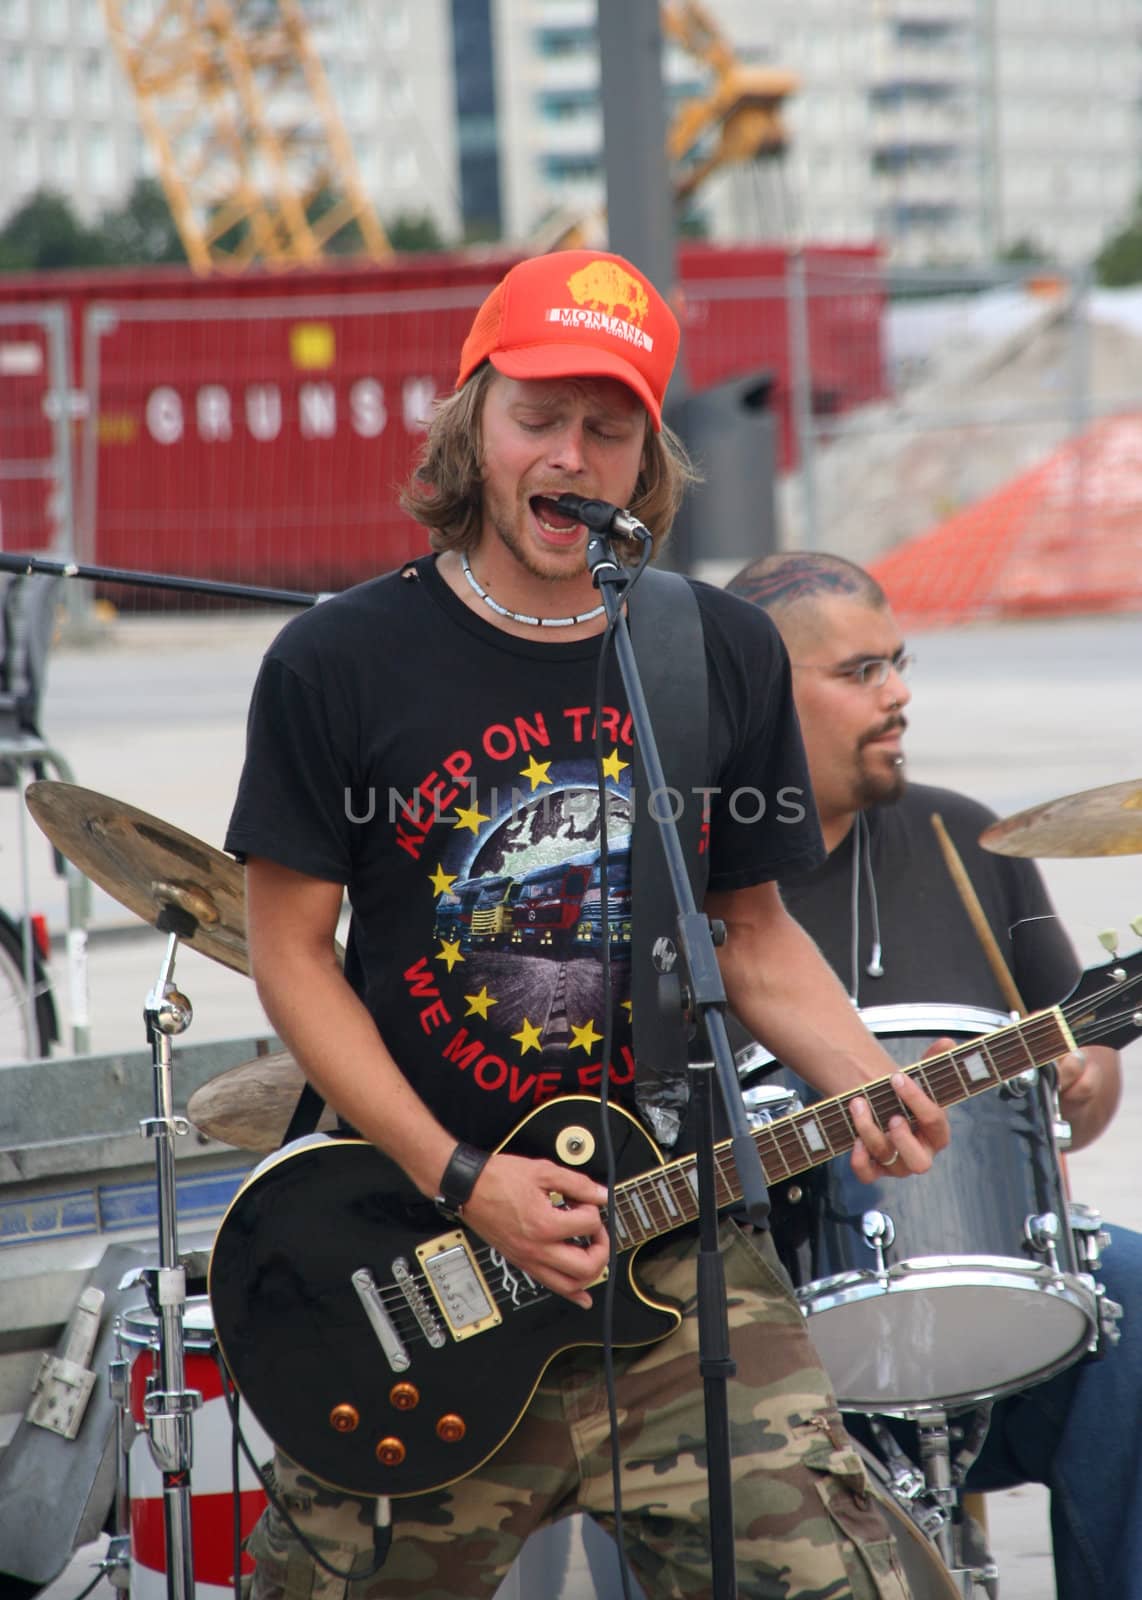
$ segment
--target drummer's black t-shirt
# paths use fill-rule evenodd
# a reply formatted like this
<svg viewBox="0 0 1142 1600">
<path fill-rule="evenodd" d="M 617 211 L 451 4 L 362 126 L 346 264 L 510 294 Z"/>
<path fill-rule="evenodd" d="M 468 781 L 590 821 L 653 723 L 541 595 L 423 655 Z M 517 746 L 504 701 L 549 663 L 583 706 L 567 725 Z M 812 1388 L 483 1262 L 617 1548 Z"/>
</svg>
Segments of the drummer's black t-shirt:
<svg viewBox="0 0 1142 1600">
<path fill-rule="evenodd" d="M 1069 994 L 1081 969 L 1033 860 L 997 856 L 978 845 L 979 835 L 996 818 L 988 808 L 954 791 L 911 783 L 900 802 L 867 810 L 871 871 L 860 861 L 855 949 L 852 898 L 855 827 L 819 868 L 781 880 L 782 896 L 790 912 L 803 924 L 861 1007 L 932 1003 L 982 1007 L 1007 1013 L 1011 1008 L 994 975 L 949 872 L 931 818 L 940 814 L 980 901 L 999 948 L 1029 1012 L 1053 1005 Z M 874 934 L 873 895 L 880 928 L 882 977 L 868 975 Z"/>
<path fill-rule="evenodd" d="M 600 637 L 564 644 L 512 637 L 463 606 L 427 559 L 322 603 L 283 629 L 263 664 L 251 706 L 247 758 L 226 844 L 235 855 L 264 857 L 310 876 L 348 885 L 353 914 L 345 970 L 399 1065 L 447 1128 L 483 1148 L 495 1145 L 536 1105 L 558 1094 L 599 1090 L 603 1036 L 598 800 L 593 709 Z M 709 885 L 732 891 L 814 865 L 823 855 L 792 698 L 787 657 L 771 621 L 751 605 L 706 585 L 695 585 L 706 635 L 710 726 L 694 732 L 709 754 Z M 615 1099 L 632 1107 L 629 995 L 631 726 L 613 654 L 602 717 L 608 802 L 610 943 L 614 965 L 612 1081 Z"/>
</svg>

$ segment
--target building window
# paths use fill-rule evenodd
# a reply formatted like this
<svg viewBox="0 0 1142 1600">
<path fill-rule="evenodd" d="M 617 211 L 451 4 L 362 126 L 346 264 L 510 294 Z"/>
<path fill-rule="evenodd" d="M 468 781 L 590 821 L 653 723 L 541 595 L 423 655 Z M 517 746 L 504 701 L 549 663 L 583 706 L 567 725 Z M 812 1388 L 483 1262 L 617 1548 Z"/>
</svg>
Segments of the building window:
<svg viewBox="0 0 1142 1600">
<path fill-rule="evenodd" d="M 84 99 L 88 107 L 98 109 L 105 107 L 109 100 L 109 65 L 107 57 L 97 52 L 91 51 L 85 57 L 83 69 Z"/>
<path fill-rule="evenodd" d="M 50 181 L 63 187 L 73 187 L 76 180 L 76 147 L 73 134 L 67 129 L 58 129 L 51 136 L 49 148 Z"/>
<path fill-rule="evenodd" d="M 62 55 L 54 55 L 49 57 L 46 63 L 45 80 L 46 102 L 49 109 L 55 112 L 70 112 L 72 107 L 70 61 Z"/>
<path fill-rule="evenodd" d="M 7 56 L 5 79 L 7 107 L 10 110 L 23 110 L 29 108 L 31 101 L 31 76 L 27 53 L 19 49 L 12 49 Z"/>
</svg>

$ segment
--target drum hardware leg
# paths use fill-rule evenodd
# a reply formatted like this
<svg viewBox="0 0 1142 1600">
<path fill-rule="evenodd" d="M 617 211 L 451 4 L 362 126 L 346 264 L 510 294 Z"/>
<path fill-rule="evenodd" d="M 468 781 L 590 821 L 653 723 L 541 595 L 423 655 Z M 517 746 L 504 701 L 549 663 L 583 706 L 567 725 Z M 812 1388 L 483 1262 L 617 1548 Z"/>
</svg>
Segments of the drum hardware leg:
<svg viewBox="0 0 1142 1600">
<path fill-rule="evenodd" d="M 186 1119 L 173 1115 L 172 1039 L 189 1027 L 193 1015 L 189 1000 L 174 987 L 173 973 L 179 937 L 191 935 L 197 926 L 196 918 L 174 904 L 161 910 L 156 925 L 169 936 L 156 983 L 147 999 L 144 1016 L 154 1067 L 154 1117 L 142 1121 L 141 1132 L 154 1140 L 158 1210 L 159 1267 L 152 1280 L 158 1314 L 155 1371 L 143 1403 L 152 1457 L 162 1473 L 168 1600 L 193 1600 L 194 1590 L 190 1479 L 193 1450 L 192 1417 L 203 1396 L 185 1388 L 184 1316 L 186 1303 L 186 1272 L 178 1257 L 175 1171 L 173 1138 L 190 1130 Z"/>
<path fill-rule="evenodd" d="M 921 1460 L 927 1493 L 944 1513 L 945 1523 L 933 1539 L 949 1572 L 961 1587 L 966 1600 L 971 1600 L 977 1585 L 992 1597 L 997 1592 L 998 1568 L 986 1550 L 968 1548 L 982 1541 L 982 1530 L 978 1539 L 965 1536 L 961 1499 L 958 1488 L 953 1482 L 951 1455 L 951 1436 L 946 1412 L 937 1406 L 913 1413 L 912 1419 L 917 1425 Z"/>
<path fill-rule="evenodd" d="M 117 1466 L 113 1524 L 113 1531 L 101 1567 L 111 1586 L 125 1590 L 130 1587 L 130 1526 L 129 1454 L 133 1431 L 130 1421 L 129 1400 L 129 1364 L 125 1358 L 121 1340 L 123 1319 L 116 1317 L 114 1327 L 118 1355 L 109 1363 L 108 1376 L 109 1393 L 115 1405 L 115 1449 Z"/>
<path fill-rule="evenodd" d="M 948 1512 L 944 1506 L 939 1504 L 928 1488 L 923 1475 L 903 1451 L 888 1428 L 875 1416 L 869 1416 L 868 1422 L 889 1475 L 889 1491 L 909 1512 L 919 1529 L 933 1542 L 948 1521 Z"/>
</svg>

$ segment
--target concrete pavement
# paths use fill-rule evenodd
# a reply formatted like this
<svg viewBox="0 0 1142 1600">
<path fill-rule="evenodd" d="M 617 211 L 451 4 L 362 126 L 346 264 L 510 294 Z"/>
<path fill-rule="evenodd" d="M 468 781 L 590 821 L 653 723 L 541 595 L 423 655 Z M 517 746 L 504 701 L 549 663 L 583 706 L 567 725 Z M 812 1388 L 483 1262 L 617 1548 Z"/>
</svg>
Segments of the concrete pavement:
<svg viewBox="0 0 1142 1600">
<path fill-rule="evenodd" d="M 1003 815 L 1060 795 L 1142 776 L 1142 723 L 1137 708 L 1142 642 L 1142 616 L 974 627 L 910 640 L 918 656 L 907 746 L 914 778 L 964 788 Z M 242 758 L 245 709 L 260 653 L 285 618 L 268 614 L 239 617 L 126 618 L 109 625 L 100 644 L 58 648 L 51 659 L 43 716 L 44 735 L 67 757 L 78 783 L 137 806 L 211 844 L 220 845 Z M 135 922 L 109 896 L 95 895 L 89 968 L 93 1050 L 143 1046 L 141 1009 L 164 947 L 161 936 Z M 1042 862 L 1045 875 L 1086 966 L 1104 959 L 1096 934 L 1111 924 L 1124 930 L 1123 948 L 1135 947 L 1126 924 L 1142 912 L 1142 855 L 1116 859 Z M 1142 1228 L 1142 1195 L 1133 1179 L 1142 1128 L 1142 1043 L 1127 1051 L 1127 1085 L 1119 1118 L 1096 1147 L 1069 1159 L 1072 1192 L 1123 1225 Z M 1000 1564 L 1002 1600 L 1045 1600 L 1053 1593 L 1045 1493 L 1031 1486 L 988 1498 L 992 1548 Z M 190 950 L 179 957 L 179 980 L 194 1004 L 193 1042 L 269 1031 L 250 983 Z M 47 846 L 32 828 L 32 904 L 61 929 L 66 918 L 63 886 L 52 876 Z M 12 909 L 19 903 L 19 863 L 15 843 L 15 795 L 0 794 L 4 848 L 0 856 L 0 902 Z M 92 1576 L 87 1551 L 48 1592 L 52 1600 L 71 1600 Z M 67 972 L 57 956 L 52 974 L 66 1003 Z"/>
</svg>

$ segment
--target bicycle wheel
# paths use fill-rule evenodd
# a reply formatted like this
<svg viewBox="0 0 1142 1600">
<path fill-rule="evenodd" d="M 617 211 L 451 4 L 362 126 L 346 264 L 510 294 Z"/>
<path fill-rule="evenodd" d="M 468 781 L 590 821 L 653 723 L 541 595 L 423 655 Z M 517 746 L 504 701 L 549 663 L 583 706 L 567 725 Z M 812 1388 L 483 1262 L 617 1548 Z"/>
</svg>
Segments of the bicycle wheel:
<svg viewBox="0 0 1142 1600">
<path fill-rule="evenodd" d="M 33 993 L 29 995 L 25 980 L 23 947 L 19 933 L 6 917 L 0 914 L 0 1061 L 28 1060 L 47 1056 L 55 1034 L 54 1013 L 49 981 L 37 957 L 33 965 Z"/>
</svg>

